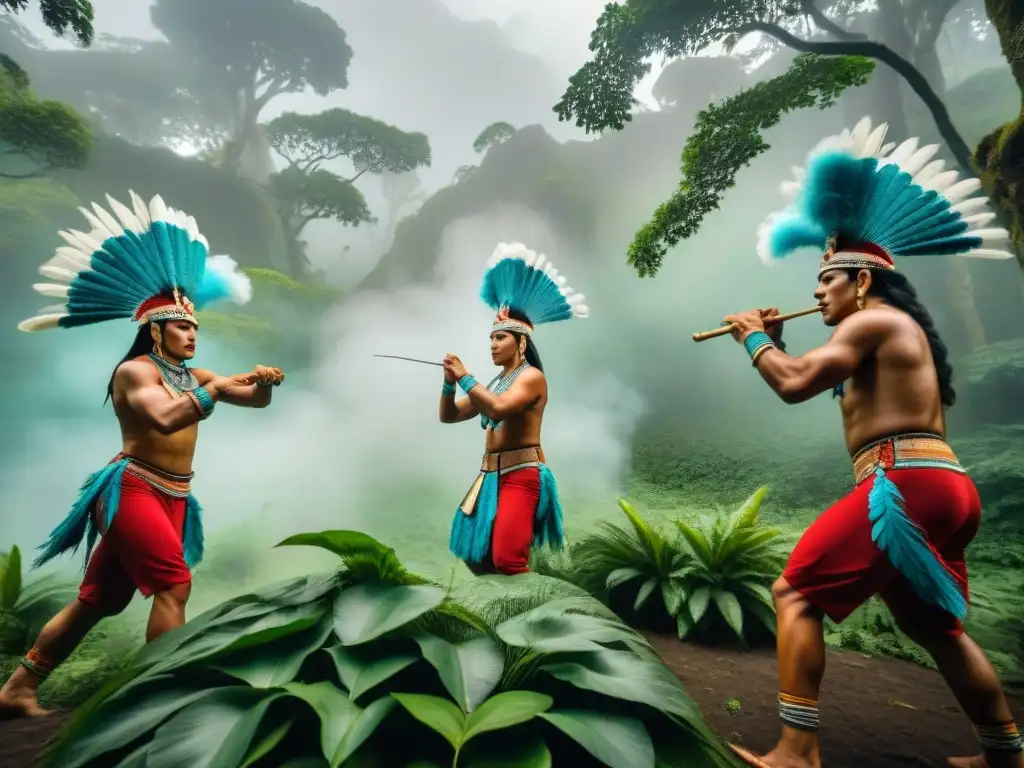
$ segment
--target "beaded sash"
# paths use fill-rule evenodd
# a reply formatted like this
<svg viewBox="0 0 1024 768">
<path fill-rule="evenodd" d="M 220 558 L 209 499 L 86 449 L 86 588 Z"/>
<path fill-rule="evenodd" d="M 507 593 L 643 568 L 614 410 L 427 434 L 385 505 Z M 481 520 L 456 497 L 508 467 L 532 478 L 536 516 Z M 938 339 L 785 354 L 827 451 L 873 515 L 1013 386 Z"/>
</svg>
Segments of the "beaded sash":
<svg viewBox="0 0 1024 768">
<path fill-rule="evenodd" d="M 467 515 L 473 515 L 483 483 L 485 474 L 495 472 L 501 475 L 520 469 L 533 466 L 539 466 L 544 463 L 544 451 L 538 446 L 491 453 L 485 453 L 482 458 L 480 472 L 458 507 Z"/>
<path fill-rule="evenodd" d="M 966 472 L 945 440 L 936 435 L 927 433 L 910 433 L 901 435 L 891 436 L 870 443 L 859 450 L 853 458 L 855 484 L 859 484 L 879 468 L 883 470 L 905 468 L 935 468 L 948 469 L 962 473 Z"/>
<path fill-rule="evenodd" d="M 131 456 L 122 453 L 117 455 L 111 463 L 127 458 L 128 464 L 124 467 L 126 472 L 142 480 L 168 496 L 175 498 L 187 498 L 191 491 L 191 483 L 194 473 L 186 475 L 173 474 Z"/>
</svg>

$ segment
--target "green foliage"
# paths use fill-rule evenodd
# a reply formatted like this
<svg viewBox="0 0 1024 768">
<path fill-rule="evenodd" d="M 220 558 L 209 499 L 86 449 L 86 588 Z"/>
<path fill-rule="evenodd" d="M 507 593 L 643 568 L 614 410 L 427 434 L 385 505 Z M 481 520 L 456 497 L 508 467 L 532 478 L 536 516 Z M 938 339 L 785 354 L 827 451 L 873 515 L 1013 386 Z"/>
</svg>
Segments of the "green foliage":
<svg viewBox="0 0 1024 768">
<path fill-rule="evenodd" d="M 287 112 L 270 121 L 265 127 L 267 139 L 273 149 L 291 165 L 308 172 L 320 167 L 322 163 L 348 158 L 361 172 L 380 173 L 387 171 L 394 173 L 405 173 L 430 164 L 431 156 L 429 141 L 425 134 L 417 132 L 409 133 L 387 123 L 339 107 L 315 114 Z"/>
<path fill-rule="evenodd" d="M 721 512 L 692 521 L 676 518 L 661 526 L 644 519 L 625 501 L 618 502 L 630 525 L 629 529 L 602 522 L 599 531 L 582 538 L 570 550 L 567 561 L 543 560 L 540 567 L 580 586 L 639 624 L 659 629 L 670 622 L 681 639 L 690 638 L 715 642 L 729 635 L 744 641 L 752 617 L 774 634 L 775 614 L 769 587 L 782 570 L 785 554 L 780 545 L 781 531 L 759 525 L 758 516 L 765 491 L 762 487 L 732 514 Z"/>
<path fill-rule="evenodd" d="M 682 179 L 676 192 L 656 209 L 651 221 L 637 232 L 628 250 L 628 261 L 643 278 L 656 274 L 668 249 L 696 232 L 707 215 L 717 209 L 723 194 L 734 186 L 737 173 L 770 148 L 761 132 L 778 124 L 784 115 L 793 110 L 812 107 L 824 109 L 835 104 L 844 90 L 864 84 L 873 72 L 874 62 L 861 57 L 827 57 L 804 55 L 796 58 L 787 72 L 706 108 L 698 116 L 695 127 L 682 152 Z"/>
<path fill-rule="evenodd" d="M 1019 511 L 1024 505 L 1024 424 L 987 425 L 965 438 L 958 439 L 955 444 L 958 457 L 970 474 L 984 502 L 986 517 L 990 525 L 1011 525 L 1020 533 Z"/>
<path fill-rule="evenodd" d="M 434 764 L 476 766 L 608 765 L 617 768 L 694 765 L 727 766 L 736 764 L 708 729 L 676 677 L 654 655 L 642 638 L 585 595 L 551 599 L 570 586 L 530 575 L 501 580 L 479 579 L 452 593 L 407 572 L 391 550 L 365 534 L 346 530 L 294 536 L 282 544 L 319 546 L 340 555 L 343 567 L 331 574 L 304 577 L 229 600 L 149 644 L 123 672 L 78 709 L 46 756 L 45 764 L 67 768 L 142 764 L 157 757 L 175 763 L 216 763 L 225 767 L 281 765 L 284 759 L 334 766 Z"/>
<path fill-rule="evenodd" d="M 92 4 L 87 0 L 39 0 L 40 9 L 44 23 L 56 35 L 62 37 L 70 30 L 81 45 L 87 46 L 92 43 L 94 33 L 93 26 L 94 14 Z M 0 7 L 9 13 L 16 14 L 28 8 L 28 0 L 0 0 Z"/>
<path fill-rule="evenodd" d="M 268 188 L 280 205 L 283 219 L 292 225 L 295 236 L 299 235 L 304 227 L 313 220 L 332 219 L 345 225 L 354 226 L 374 220 L 362 194 L 351 182 L 323 169 L 316 169 L 307 173 L 296 167 L 290 167 L 271 177 Z"/>
<path fill-rule="evenodd" d="M 59 579 L 52 574 L 25 580 L 20 549 L 15 545 L 9 552 L 0 552 L 0 655 L 19 655 L 28 651 L 42 627 L 77 594 L 77 584 Z"/>
<path fill-rule="evenodd" d="M 59 102 L 37 99 L 29 88 L 27 76 L 15 63 L 5 57 L 0 75 L 0 147 L 0 160 L 6 165 L 12 162 L 15 167 L 0 171 L 0 176 L 17 179 L 41 176 L 52 167 L 81 168 L 87 162 L 92 141 L 92 136 L 85 121 L 74 110 Z"/>
<path fill-rule="evenodd" d="M 476 138 L 473 143 L 473 148 L 475 152 L 480 153 L 484 152 L 492 146 L 501 144 L 507 141 L 515 134 L 516 130 L 509 122 L 499 121 L 487 126 Z"/>
<path fill-rule="evenodd" d="M 829 619 L 825 620 L 825 640 L 829 646 L 843 650 L 856 651 L 873 656 L 884 656 L 912 662 L 935 669 L 935 664 L 927 653 L 899 631 L 891 614 L 875 597 L 861 611 L 861 621 L 856 625 L 851 618 L 842 625 L 837 625 Z"/>
</svg>

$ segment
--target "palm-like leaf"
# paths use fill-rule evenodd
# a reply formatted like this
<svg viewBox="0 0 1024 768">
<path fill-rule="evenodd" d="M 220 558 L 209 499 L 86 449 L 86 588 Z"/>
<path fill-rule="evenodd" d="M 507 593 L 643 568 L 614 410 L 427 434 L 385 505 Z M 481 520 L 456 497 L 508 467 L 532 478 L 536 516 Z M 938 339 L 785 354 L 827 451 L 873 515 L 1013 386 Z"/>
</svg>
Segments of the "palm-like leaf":
<svg viewBox="0 0 1024 768">
<path fill-rule="evenodd" d="M 332 576 L 306 577 L 230 600 L 157 640 L 141 652 L 133 666 L 77 711 L 45 758 L 50 766 L 81 768 L 208 763 L 230 768 L 284 763 L 286 754 L 322 765 L 368 765 L 453 764 L 496 765 L 513 753 L 528 761 L 522 765 L 551 765 L 547 741 L 554 728 L 569 737 L 557 743 L 570 761 L 583 762 L 587 755 L 638 768 L 678 764 L 733 766 L 736 762 L 708 730 L 685 690 L 638 635 L 582 589 L 557 579 L 534 575 L 477 579 L 449 593 L 407 572 L 389 548 L 347 531 L 289 539 L 289 544 L 309 544 L 317 537 L 342 557 L 345 566 Z M 503 753 L 498 747 L 508 731 L 520 749 Z M 442 741 L 423 738 L 427 729 L 443 735 Z"/>
<path fill-rule="evenodd" d="M 26 652 L 44 625 L 66 605 L 77 594 L 77 587 L 75 583 L 50 574 L 24 581 L 21 554 L 19 547 L 13 546 L 10 552 L 0 554 L 0 652 L 14 655 Z"/>
</svg>

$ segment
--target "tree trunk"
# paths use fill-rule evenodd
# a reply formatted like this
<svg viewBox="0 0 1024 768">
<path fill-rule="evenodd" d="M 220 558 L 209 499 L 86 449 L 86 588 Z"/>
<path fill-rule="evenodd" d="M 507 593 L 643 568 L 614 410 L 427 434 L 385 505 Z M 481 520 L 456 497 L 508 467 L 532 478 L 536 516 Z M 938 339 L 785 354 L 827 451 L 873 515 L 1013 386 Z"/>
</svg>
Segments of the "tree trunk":
<svg viewBox="0 0 1024 768">
<path fill-rule="evenodd" d="M 904 106 L 902 77 L 887 65 L 881 63 L 866 86 L 848 91 L 843 98 L 844 112 L 850 125 L 869 115 L 874 123 L 885 122 L 889 123 L 889 137 L 907 137 L 908 129 Z M 886 46 L 905 59 L 912 60 L 913 42 L 909 31 L 903 21 L 901 8 L 896 0 L 881 0 L 878 11 L 863 14 L 858 21 L 857 30 L 866 34 L 869 39 Z"/>
<path fill-rule="evenodd" d="M 1022 228 L 1024 213 L 1024 122 L 1024 105 L 1017 119 L 997 128 L 980 142 L 974 154 L 974 161 L 980 178 L 993 202 L 1009 221 L 1009 228 L 1016 247 L 1017 259 L 1024 270 L 1024 232 Z M 986 12 L 997 33 L 1001 48 L 1021 92 L 1024 97 L 1024 0 L 985 0 Z"/>
</svg>

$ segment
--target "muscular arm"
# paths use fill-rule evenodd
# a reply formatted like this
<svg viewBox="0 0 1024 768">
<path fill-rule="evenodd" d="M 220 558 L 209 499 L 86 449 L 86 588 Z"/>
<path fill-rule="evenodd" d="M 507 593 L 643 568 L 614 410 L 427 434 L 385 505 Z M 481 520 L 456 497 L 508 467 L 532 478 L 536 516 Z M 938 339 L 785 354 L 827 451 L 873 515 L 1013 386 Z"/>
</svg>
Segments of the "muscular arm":
<svg viewBox="0 0 1024 768">
<path fill-rule="evenodd" d="M 439 413 L 439 418 L 441 422 L 447 424 L 464 422 L 480 414 L 468 396 L 457 401 L 454 394 L 450 395 L 446 395 L 442 393 L 440 402 Z"/>
<path fill-rule="evenodd" d="M 893 329 L 895 317 L 885 310 L 870 309 L 855 313 L 840 323 L 830 340 L 824 345 L 798 357 L 791 356 L 777 349 L 769 349 L 758 358 L 757 369 L 761 376 L 783 401 L 790 404 L 800 403 L 831 389 L 851 377 L 867 356 L 873 352 Z"/>
<path fill-rule="evenodd" d="M 495 421 L 503 421 L 509 416 L 524 411 L 536 402 L 542 394 L 545 383 L 543 374 L 534 368 L 529 368 L 522 372 L 506 392 L 496 395 L 481 384 L 472 388 L 466 397 L 480 413 Z"/>
<path fill-rule="evenodd" d="M 201 420 L 203 416 L 190 397 L 171 397 L 163 385 L 160 374 L 155 367 L 148 363 L 137 361 L 130 361 L 122 364 L 116 371 L 114 383 L 115 389 L 122 392 L 129 407 L 136 413 L 148 420 L 157 431 L 165 435 L 172 434 Z M 203 387 L 215 402 L 220 397 L 210 382 Z"/>
<path fill-rule="evenodd" d="M 271 403 L 273 387 L 262 387 L 256 384 L 237 386 L 221 396 L 221 402 L 236 406 L 254 408 L 265 408 Z M 204 386 L 216 378 L 216 374 L 210 371 L 202 369 L 192 369 L 193 374 L 201 386 Z"/>
</svg>

